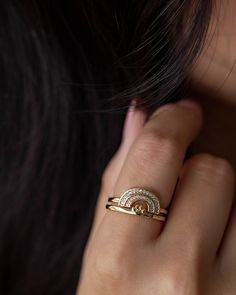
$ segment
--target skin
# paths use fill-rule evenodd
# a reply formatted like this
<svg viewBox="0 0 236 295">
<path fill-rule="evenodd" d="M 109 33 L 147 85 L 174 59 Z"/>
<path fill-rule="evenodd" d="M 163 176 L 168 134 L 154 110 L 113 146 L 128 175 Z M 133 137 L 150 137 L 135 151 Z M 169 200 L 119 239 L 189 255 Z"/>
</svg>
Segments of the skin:
<svg viewBox="0 0 236 295">
<path fill-rule="evenodd" d="M 149 119 L 143 111 L 131 107 L 127 114 L 121 146 L 111 160 L 104 172 L 94 222 L 84 255 L 81 275 L 76 295 L 124 295 L 128 294 L 183 295 L 231 295 L 236 294 L 236 209 L 235 192 L 236 146 L 236 94 L 235 71 L 232 66 L 234 62 L 236 49 L 236 20 L 234 16 L 236 11 L 236 4 L 234 0 L 227 0 L 227 5 L 220 5 L 223 1 L 217 1 L 205 48 L 189 76 L 192 84 L 192 94 L 191 101 L 165 105 L 156 110 Z M 131 187 L 143 187 L 158 194 L 163 209 L 171 203 L 167 221 L 163 223 L 152 219 L 109 211 L 104 209 L 108 196 L 118 196 Z M 211 30 L 219 23 L 217 34 L 213 35 Z M 188 159 L 184 160 L 187 149 L 189 153 Z"/>
<path fill-rule="evenodd" d="M 213 100 L 222 100 L 235 105 L 236 86 L 235 82 L 236 76 L 236 20 L 235 16 L 236 14 L 236 4 L 235 0 L 214 0 L 214 7 L 205 45 L 200 57 L 195 64 L 190 75 L 191 78 L 196 90 L 201 90 L 201 94 L 205 93 L 207 95 L 211 94 Z"/>
<path fill-rule="evenodd" d="M 236 17 L 236 4 L 235 0 L 216 0 L 214 3 L 215 7 L 213 11 L 211 23 L 208 33 L 206 43 L 201 54 L 189 75 L 192 86 L 192 97 L 200 103 L 204 112 L 204 124 L 200 134 L 193 143 L 191 147 L 191 155 L 201 152 L 207 152 L 226 159 L 231 163 L 236 171 L 236 136 L 236 82 Z"/>
<path fill-rule="evenodd" d="M 120 148 L 104 172 L 102 186 L 93 227 L 84 256 L 82 272 L 77 294 L 81 295 L 106 294 L 120 295 L 133 294 L 139 295 L 150 294 L 170 295 L 175 294 L 215 294 L 235 295 L 236 287 L 236 254 L 234 250 L 236 242 L 236 209 L 233 205 L 235 180 L 235 174 L 232 166 L 227 160 L 205 153 L 196 154 L 183 163 L 187 147 L 196 138 L 203 123 L 202 109 L 195 104 L 185 104 L 169 104 L 159 108 L 145 123 L 145 115 L 139 111 L 130 111 L 127 120 L 124 138 Z M 158 221 L 111 211 L 105 211 L 104 207 L 108 196 L 116 196 L 120 195 L 129 188 L 137 186 L 146 188 L 159 194 L 161 205 L 164 209 L 171 203 L 168 219 L 165 225 Z M 180 177 L 175 191 L 178 176 Z"/>
</svg>

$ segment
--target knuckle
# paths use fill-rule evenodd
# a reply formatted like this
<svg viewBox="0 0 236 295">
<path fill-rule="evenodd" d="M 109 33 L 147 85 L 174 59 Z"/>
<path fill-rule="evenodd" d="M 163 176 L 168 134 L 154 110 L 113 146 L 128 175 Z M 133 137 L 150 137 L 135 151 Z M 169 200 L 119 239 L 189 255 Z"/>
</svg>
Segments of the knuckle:
<svg viewBox="0 0 236 295">
<path fill-rule="evenodd" d="M 137 145 L 137 151 L 142 153 L 146 160 L 148 157 L 152 162 L 154 158 L 155 159 L 158 154 L 166 154 L 169 156 L 173 156 L 180 152 L 181 148 L 181 142 L 180 138 L 179 138 L 173 134 L 169 134 L 153 128 L 147 131 L 146 131 L 140 136 L 140 140 Z"/>
<path fill-rule="evenodd" d="M 178 114 L 180 120 L 185 118 L 183 117 L 185 116 L 192 117 L 199 116 L 199 113 L 194 109 L 190 108 L 186 108 L 184 105 L 173 102 L 165 104 L 161 106 L 151 115 L 149 120 L 153 120 L 156 118 L 157 118 L 164 113 L 167 113 L 164 115 L 169 116 L 171 115 L 168 113 Z"/>
<path fill-rule="evenodd" d="M 169 112 L 170 111 L 178 109 L 179 106 L 176 104 L 172 103 L 168 103 L 163 105 L 162 105 L 154 111 L 152 115 L 150 116 L 149 121 L 155 119 L 157 117 L 164 111 L 166 112 L 167 111 Z"/>
<path fill-rule="evenodd" d="M 191 108 L 187 108 L 179 104 L 172 102 L 170 102 L 161 106 L 155 111 L 154 112 L 150 117 L 151 120 L 155 118 L 164 112 L 181 112 L 181 115 L 183 112 L 188 113 L 190 112 L 195 113 L 195 111 L 192 111 Z"/>
<path fill-rule="evenodd" d="M 230 162 L 227 160 L 223 158 L 212 155 L 210 154 L 204 153 L 202 154 L 198 154 L 193 157 L 191 162 L 194 166 L 196 170 L 195 171 L 209 178 L 211 177 L 230 178 L 234 178 L 234 170 Z"/>
<path fill-rule="evenodd" d="M 218 157 L 217 159 L 216 168 L 216 173 L 220 175 L 221 176 L 232 177 L 233 179 L 234 175 L 234 171 L 233 167 L 229 161 L 223 158 Z"/>
</svg>

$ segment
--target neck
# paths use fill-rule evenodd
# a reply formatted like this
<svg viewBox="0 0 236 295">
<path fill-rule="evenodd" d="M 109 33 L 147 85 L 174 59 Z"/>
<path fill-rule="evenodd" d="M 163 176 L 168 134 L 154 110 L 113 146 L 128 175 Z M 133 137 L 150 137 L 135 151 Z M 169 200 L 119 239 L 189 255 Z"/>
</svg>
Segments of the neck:
<svg viewBox="0 0 236 295">
<path fill-rule="evenodd" d="M 189 151 L 189 155 L 193 155 L 197 153 L 208 153 L 227 159 L 233 166 L 236 172 L 236 105 L 231 102 L 215 98 L 217 97 L 212 98 L 209 94 L 199 93 L 194 93 L 193 98 L 200 103 L 203 109 L 203 113 L 204 119 L 203 126 L 199 134 L 199 135 L 190 147 Z"/>
</svg>

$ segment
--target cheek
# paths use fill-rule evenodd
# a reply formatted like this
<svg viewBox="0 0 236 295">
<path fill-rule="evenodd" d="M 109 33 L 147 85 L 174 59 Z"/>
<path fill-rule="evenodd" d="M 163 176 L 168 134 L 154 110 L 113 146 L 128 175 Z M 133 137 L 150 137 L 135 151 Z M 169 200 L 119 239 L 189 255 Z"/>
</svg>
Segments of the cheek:
<svg viewBox="0 0 236 295">
<path fill-rule="evenodd" d="M 232 101 L 236 104 L 236 67 L 235 63 L 236 55 L 236 0 L 215 0 L 214 8 L 212 18 L 204 48 L 193 69 L 190 74 L 190 79 L 191 77 L 195 87 L 200 87 L 208 91 L 215 92 L 219 98 Z"/>
</svg>

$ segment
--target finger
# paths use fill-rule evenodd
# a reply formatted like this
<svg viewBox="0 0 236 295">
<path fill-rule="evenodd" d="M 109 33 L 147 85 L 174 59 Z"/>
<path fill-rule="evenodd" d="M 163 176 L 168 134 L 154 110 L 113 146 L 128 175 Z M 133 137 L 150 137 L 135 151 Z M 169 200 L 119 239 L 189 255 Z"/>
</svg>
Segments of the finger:
<svg viewBox="0 0 236 295">
<path fill-rule="evenodd" d="M 140 132 L 144 125 L 147 118 L 145 111 L 137 107 L 138 102 L 135 98 L 131 103 L 126 116 L 123 128 L 122 140 L 119 148 L 107 166 L 103 174 L 103 180 L 102 189 L 111 194 L 113 193 L 114 186 L 124 162 L 124 161 L 131 146 L 137 136 Z"/>
<path fill-rule="evenodd" d="M 113 195 L 113 190 L 122 166 L 132 143 L 140 132 L 144 125 L 147 117 L 146 113 L 141 109 L 136 107 L 137 105 L 137 101 L 133 100 L 127 112 L 124 124 L 123 130 L 122 141 L 120 146 L 118 150 L 113 157 L 107 166 L 103 174 L 100 194 L 97 203 L 93 225 L 93 228 L 90 234 L 91 236 L 93 231 L 95 232 L 101 221 L 105 213 L 106 195 Z"/>
<path fill-rule="evenodd" d="M 221 242 L 232 204 L 234 187 L 234 173 L 232 167 L 226 160 L 207 154 L 198 154 L 187 160 L 182 169 L 179 180 L 169 213 L 168 221 L 163 234 L 157 244 L 172 248 L 178 254 L 178 248 L 185 257 L 189 257 L 196 258 L 196 255 L 204 260 L 208 262 L 210 258 L 215 259 L 217 250 Z"/>
<path fill-rule="evenodd" d="M 168 104 L 162 107 L 155 112 L 147 122 L 130 149 L 114 189 L 114 196 L 119 196 L 124 193 L 127 189 L 134 187 L 142 187 L 157 193 L 159 196 L 162 207 L 166 208 L 170 202 L 187 147 L 195 137 L 199 131 L 202 121 L 201 110 L 199 106 L 193 102 L 189 103 Z M 156 238 L 161 229 L 161 223 L 155 220 L 146 219 L 139 216 L 133 216 L 126 214 L 117 212 L 107 211 L 99 228 L 100 236 L 109 236 L 109 240 L 118 239 L 121 241 L 141 240 L 145 242 L 149 239 Z"/>
<path fill-rule="evenodd" d="M 233 207 L 231 211 L 231 214 L 226 231 L 225 232 L 221 247 L 220 248 L 218 252 L 218 262 L 220 267 L 226 275 L 233 274 L 235 280 L 236 268 L 236 250 L 235 252 L 236 244 L 236 200 L 234 197 L 234 203 Z"/>
</svg>

